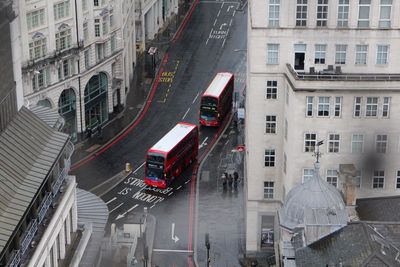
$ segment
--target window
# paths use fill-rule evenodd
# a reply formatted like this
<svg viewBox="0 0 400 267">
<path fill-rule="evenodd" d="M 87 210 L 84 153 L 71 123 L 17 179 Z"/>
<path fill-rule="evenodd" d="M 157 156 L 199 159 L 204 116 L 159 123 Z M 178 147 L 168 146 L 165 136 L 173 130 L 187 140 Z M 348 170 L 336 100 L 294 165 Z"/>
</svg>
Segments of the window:
<svg viewBox="0 0 400 267">
<path fill-rule="evenodd" d="M 94 6 L 97 7 L 99 6 L 99 0 L 94 0 Z"/>
<path fill-rule="evenodd" d="M 336 117 L 340 117 L 341 115 L 342 98 L 343 97 L 335 97 L 334 100 L 335 98 L 334 109 L 334 116 Z"/>
<path fill-rule="evenodd" d="M 349 0 L 339 0 L 338 3 L 338 9 L 337 26 L 340 27 L 348 27 L 348 23 L 349 7 Z"/>
<path fill-rule="evenodd" d="M 315 150 L 316 143 L 317 138 L 317 134 L 313 133 L 306 133 L 304 136 L 304 152 L 314 152 Z"/>
<path fill-rule="evenodd" d="M 46 38 L 42 37 L 43 38 L 34 38 L 34 40 L 33 41 L 29 43 L 29 51 L 30 59 L 32 60 L 40 58 L 45 56 L 47 51 Z"/>
<path fill-rule="evenodd" d="M 315 44 L 315 64 L 325 64 L 326 52 L 326 45 L 317 44 L 316 46 Z"/>
<path fill-rule="evenodd" d="M 361 188 L 362 176 L 362 174 L 361 170 L 356 170 L 355 185 L 356 187 Z"/>
<path fill-rule="evenodd" d="M 114 25 L 114 18 L 113 11 L 112 8 L 109 12 L 110 29 L 113 29 Z"/>
<path fill-rule="evenodd" d="M 95 33 L 95 37 L 100 37 L 100 19 L 95 19 L 94 21 Z"/>
<path fill-rule="evenodd" d="M 115 35 L 112 35 L 110 40 L 111 52 L 111 53 L 115 52 L 116 48 L 116 39 Z"/>
<path fill-rule="evenodd" d="M 377 116 L 378 106 L 378 97 L 367 97 L 366 108 L 366 116 L 369 117 L 375 117 Z"/>
<path fill-rule="evenodd" d="M 264 198 L 267 199 L 273 199 L 274 197 L 274 182 L 270 181 L 265 181 L 264 184 Z"/>
<path fill-rule="evenodd" d="M 82 10 L 85 11 L 87 10 L 87 0 L 82 0 Z"/>
<path fill-rule="evenodd" d="M 273 149 L 266 149 L 265 152 L 265 158 L 264 156 L 265 162 L 265 167 L 274 167 L 275 165 L 275 150 Z"/>
<path fill-rule="evenodd" d="M 378 45 L 377 48 L 377 53 L 376 64 L 383 65 L 387 64 L 388 63 L 388 59 L 389 47 L 388 45 Z"/>
<path fill-rule="evenodd" d="M 374 171 L 372 187 L 375 188 L 384 188 L 384 182 L 385 178 L 384 175 L 384 171 L 382 170 L 376 170 Z"/>
<path fill-rule="evenodd" d="M 280 4 L 280 0 L 269 0 L 269 27 L 277 27 L 279 26 L 279 22 Z"/>
<path fill-rule="evenodd" d="M 61 80 L 62 80 L 74 74 L 74 67 L 73 60 L 71 59 L 65 59 L 67 60 L 62 60 L 62 61 L 59 65 L 57 70 L 58 74 L 58 79 Z"/>
<path fill-rule="evenodd" d="M 277 99 L 277 81 L 267 81 L 266 95 L 266 99 Z"/>
<path fill-rule="evenodd" d="M 382 113 L 382 117 L 387 118 L 389 117 L 390 107 L 390 97 L 383 97 L 383 102 Z"/>
<path fill-rule="evenodd" d="M 297 0 L 296 13 L 296 26 L 300 26 L 303 27 L 307 25 L 307 0 Z"/>
<path fill-rule="evenodd" d="M 103 43 L 99 44 L 96 44 L 96 60 L 99 61 L 103 60 L 105 56 L 105 44 Z"/>
<path fill-rule="evenodd" d="M 339 152 L 340 140 L 340 135 L 338 134 L 329 134 L 328 139 L 328 153 L 337 153 Z"/>
<path fill-rule="evenodd" d="M 71 45 L 71 29 L 69 28 L 65 28 L 56 33 L 56 50 L 63 50 L 69 48 Z"/>
<path fill-rule="evenodd" d="M 306 99 L 306 116 L 309 117 L 313 116 L 313 101 L 314 97 L 312 96 L 307 96 Z"/>
<path fill-rule="evenodd" d="M 266 133 L 271 133 L 275 134 L 276 132 L 276 116 L 272 115 L 267 115 L 266 118 Z"/>
<path fill-rule="evenodd" d="M 329 116 L 330 104 L 330 97 L 318 97 L 318 116 L 324 117 L 328 117 Z"/>
<path fill-rule="evenodd" d="M 69 16 L 69 9 L 70 5 L 69 1 L 65 1 L 58 3 L 54 4 L 53 9 L 54 7 L 54 19 L 56 20 L 60 20 L 58 19 L 64 18 Z"/>
<path fill-rule="evenodd" d="M 400 189 L 400 170 L 397 171 L 396 180 L 396 189 Z"/>
<path fill-rule="evenodd" d="M 32 80 L 32 87 L 34 91 L 36 91 L 48 86 L 49 84 L 50 86 L 50 69 L 48 68 L 43 68 L 45 69 L 37 70 L 35 71 Z"/>
<path fill-rule="evenodd" d="M 83 34 L 84 40 L 87 40 L 89 37 L 88 27 L 88 23 L 86 22 L 84 22 L 83 25 Z"/>
<path fill-rule="evenodd" d="M 317 9 L 317 19 L 316 23 L 317 27 L 325 27 L 327 26 L 328 8 L 328 0 L 318 0 Z"/>
<path fill-rule="evenodd" d="M 386 153 L 387 149 L 388 137 L 387 135 L 377 135 L 376 138 L 376 152 L 379 153 Z"/>
<path fill-rule="evenodd" d="M 382 28 L 389 28 L 391 25 L 391 16 L 392 0 L 380 0 L 380 10 L 379 27 Z"/>
<path fill-rule="evenodd" d="M 347 45 L 336 45 L 335 62 L 335 64 L 346 64 L 346 59 Z"/>
<path fill-rule="evenodd" d="M 108 32 L 108 25 L 109 21 L 108 20 L 108 16 L 105 16 L 103 19 L 102 25 L 103 35 L 106 35 Z"/>
<path fill-rule="evenodd" d="M 367 55 L 368 45 L 356 45 L 356 55 L 355 64 L 360 65 L 366 65 L 367 61 Z"/>
<path fill-rule="evenodd" d="M 89 49 L 85 50 L 84 53 L 85 67 L 86 69 L 90 68 L 90 46 Z"/>
<path fill-rule="evenodd" d="M 352 134 L 351 145 L 351 153 L 362 153 L 363 151 L 364 135 L 362 134 Z"/>
<path fill-rule="evenodd" d="M 359 6 L 358 23 L 358 27 L 369 27 L 369 23 L 370 9 L 371 0 L 359 0 Z"/>
<path fill-rule="evenodd" d="M 286 141 L 288 137 L 288 123 L 286 119 L 285 120 L 285 132 L 284 134 L 285 136 Z"/>
<path fill-rule="evenodd" d="M 283 170 L 285 174 L 287 170 L 287 158 L 286 153 L 284 153 L 283 164 Z"/>
<path fill-rule="evenodd" d="M 268 51 L 267 60 L 267 64 L 278 64 L 279 62 L 279 44 L 268 44 L 267 47 Z"/>
<path fill-rule="evenodd" d="M 327 172 L 326 180 L 327 182 L 335 187 L 339 186 L 338 185 L 338 175 L 336 170 L 334 170 L 328 169 Z"/>
<path fill-rule="evenodd" d="M 361 102 L 362 98 L 360 97 L 355 97 L 354 108 L 354 117 L 360 117 L 361 115 Z"/>
<path fill-rule="evenodd" d="M 41 10 L 38 10 L 27 13 L 26 17 L 28 30 L 44 25 L 44 9 L 39 9 Z"/>
<path fill-rule="evenodd" d="M 314 169 L 310 168 L 306 168 L 304 169 L 303 170 L 302 183 L 304 183 L 311 179 L 313 177 L 314 173 Z"/>
</svg>

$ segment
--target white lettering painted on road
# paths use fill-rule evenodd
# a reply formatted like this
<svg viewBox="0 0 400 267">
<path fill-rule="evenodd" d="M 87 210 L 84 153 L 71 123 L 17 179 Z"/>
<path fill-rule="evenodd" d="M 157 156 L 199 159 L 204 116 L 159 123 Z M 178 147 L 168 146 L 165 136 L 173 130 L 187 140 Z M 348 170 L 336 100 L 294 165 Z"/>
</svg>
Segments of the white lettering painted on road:
<svg viewBox="0 0 400 267">
<path fill-rule="evenodd" d="M 117 199 L 117 197 L 113 197 L 112 199 L 105 203 L 107 204 L 107 205 Z"/>
<path fill-rule="evenodd" d="M 164 198 L 156 196 L 153 195 L 138 191 L 131 197 L 134 199 L 149 203 L 152 203 L 157 200 L 162 199 Z"/>
<path fill-rule="evenodd" d="M 123 195 L 127 195 L 132 189 L 133 188 L 126 187 L 124 188 L 119 192 L 116 194 Z"/>
<path fill-rule="evenodd" d="M 123 203 L 120 203 L 120 204 L 115 207 L 115 208 L 110 211 L 109 210 L 109 214 L 110 214 L 117 209 L 123 205 Z"/>
</svg>

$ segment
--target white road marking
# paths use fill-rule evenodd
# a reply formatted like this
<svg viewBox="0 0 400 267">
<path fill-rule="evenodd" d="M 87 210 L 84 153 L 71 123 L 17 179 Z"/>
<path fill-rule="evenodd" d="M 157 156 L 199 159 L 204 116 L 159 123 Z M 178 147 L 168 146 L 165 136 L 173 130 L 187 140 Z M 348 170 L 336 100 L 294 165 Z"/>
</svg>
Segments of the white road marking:
<svg viewBox="0 0 400 267">
<path fill-rule="evenodd" d="M 110 211 L 109 210 L 109 214 L 110 214 L 117 209 L 123 205 L 123 203 L 120 203 L 120 204 Z"/>
<path fill-rule="evenodd" d="M 154 203 L 151 207 L 150 205 L 150 209 L 154 207 L 155 205 Z"/>
<path fill-rule="evenodd" d="M 181 186 L 180 186 L 176 188 L 178 189 L 176 190 L 178 190 L 183 187 Z"/>
<path fill-rule="evenodd" d="M 209 36 L 207 39 L 206 44 L 206 46 L 211 36 L 211 34 L 213 30 L 213 27 L 210 31 Z"/>
<path fill-rule="evenodd" d="M 208 138 L 207 136 L 199 146 L 199 149 L 203 147 L 205 144 L 206 146 L 206 142 Z"/>
<path fill-rule="evenodd" d="M 217 19 L 215 19 L 213 26 L 215 26 L 217 21 Z"/>
<path fill-rule="evenodd" d="M 180 240 L 179 239 L 175 234 L 175 223 L 172 223 L 172 229 L 171 236 L 173 241 L 174 239 L 175 243 Z"/>
<path fill-rule="evenodd" d="M 168 196 L 172 195 L 174 192 L 172 192 L 168 194 Z"/>
<path fill-rule="evenodd" d="M 113 198 L 107 202 L 106 203 L 107 205 L 117 199 L 117 197 L 115 197 Z"/>
<path fill-rule="evenodd" d="M 219 17 L 221 10 L 221 8 L 218 12 L 217 17 Z"/>
<path fill-rule="evenodd" d="M 223 48 L 226 40 L 226 39 L 225 37 L 222 44 L 222 46 Z"/>
<path fill-rule="evenodd" d="M 222 23 L 219 29 L 220 30 L 222 30 L 223 27 L 228 25 L 226 24 L 228 23 Z"/>
<path fill-rule="evenodd" d="M 153 251 L 160 252 L 172 252 L 187 253 L 193 253 L 193 251 L 191 250 L 179 250 L 163 249 L 153 249 Z"/>
<path fill-rule="evenodd" d="M 231 19 L 229 24 L 229 28 L 232 24 L 233 20 Z"/>
<path fill-rule="evenodd" d="M 129 209 L 125 212 L 121 214 L 119 214 L 116 218 L 116 220 L 120 220 L 118 219 L 125 217 L 125 215 L 134 209 L 139 206 L 139 204 L 135 204 L 134 206 Z"/>
<path fill-rule="evenodd" d="M 234 17 L 236 12 L 236 9 L 235 9 L 232 16 Z"/>
<path fill-rule="evenodd" d="M 184 183 L 186 184 L 190 182 L 190 180 L 188 180 Z"/>
<path fill-rule="evenodd" d="M 137 172 L 140 168 L 144 166 L 145 162 L 144 161 L 141 165 L 132 172 L 133 174 Z"/>
<path fill-rule="evenodd" d="M 190 106 L 182 118 L 182 120 L 185 119 L 185 118 L 190 110 Z"/>
<path fill-rule="evenodd" d="M 198 92 L 192 103 L 193 104 L 194 104 L 198 96 L 199 96 L 200 92 Z"/>
</svg>

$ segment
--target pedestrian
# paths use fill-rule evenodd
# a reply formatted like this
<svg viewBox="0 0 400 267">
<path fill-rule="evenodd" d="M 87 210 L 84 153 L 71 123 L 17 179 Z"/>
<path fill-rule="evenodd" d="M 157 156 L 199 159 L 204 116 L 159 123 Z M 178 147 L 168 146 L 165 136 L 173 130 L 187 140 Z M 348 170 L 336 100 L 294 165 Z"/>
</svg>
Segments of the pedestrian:
<svg viewBox="0 0 400 267">
<path fill-rule="evenodd" d="M 86 132 L 87 138 L 91 138 L 92 134 L 92 130 L 89 126 L 86 130 Z"/>
<path fill-rule="evenodd" d="M 228 182 L 229 188 L 232 188 L 233 178 L 231 174 L 229 174 L 228 178 Z"/>
<path fill-rule="evenodd" d="M 234 185 L 234 189 L 236 190 L 238 185 L 238 181 L 239 177 L 238 172 L 235 171 L 233 175 L 234 182 L 233 180 Z"/>
<path fill-rule="evenodd" d="M 223 186 L 223 190 L 226 191 L 227 189 L 227 177 L 225 173 L 223 175 L 222 173 Z"/>
</svg>

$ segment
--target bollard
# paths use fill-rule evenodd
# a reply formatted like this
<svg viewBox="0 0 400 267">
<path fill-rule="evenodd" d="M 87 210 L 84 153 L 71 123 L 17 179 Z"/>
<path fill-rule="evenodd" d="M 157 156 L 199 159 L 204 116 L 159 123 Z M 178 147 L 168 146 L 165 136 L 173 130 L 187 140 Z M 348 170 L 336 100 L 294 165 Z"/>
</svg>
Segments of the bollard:
<svg viewBox="0 0 400 267">
<path fill-rule="evenodd" d="M 126 163 L 125 172 L 130 172 L 131 170 L 131 164 L 130 163 Z"/>
</svg>

